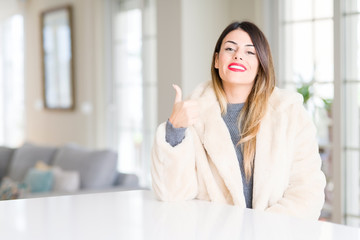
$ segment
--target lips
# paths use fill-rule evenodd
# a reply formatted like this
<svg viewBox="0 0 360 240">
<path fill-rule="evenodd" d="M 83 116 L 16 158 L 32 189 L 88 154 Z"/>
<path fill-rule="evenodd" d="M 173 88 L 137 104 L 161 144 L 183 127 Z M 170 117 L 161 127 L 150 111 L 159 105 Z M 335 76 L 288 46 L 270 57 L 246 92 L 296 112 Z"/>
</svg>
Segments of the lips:
<svg viewBox="0 0 360 240">
<path fill-rule="evenodd" d="M 241 64 L 235 63 L 231 63 L 228 67 L 229 70 L 236 72 L 243 72 L 247 70 L 245 66 Z"/>
</svg>

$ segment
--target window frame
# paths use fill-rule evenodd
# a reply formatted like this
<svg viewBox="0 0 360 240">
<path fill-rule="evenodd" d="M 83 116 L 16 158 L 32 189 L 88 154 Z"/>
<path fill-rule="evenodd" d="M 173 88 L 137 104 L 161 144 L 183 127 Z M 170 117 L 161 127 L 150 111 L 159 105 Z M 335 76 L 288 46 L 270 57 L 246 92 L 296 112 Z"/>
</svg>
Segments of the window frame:
<svg viewBox="0 0 360 240">
<path fill-rule="evenodd" d="M 341 0 L 333 0 L 333 41 L 334 46 L 333 50 L 334 58 L 334 66 L 341 66 L 337 68 L 334 68 L 333 79 L 334 93 L 333 97 L 332 112 L 340 113 L 332 115 L 332 142 L 332 160 L 333 167 L 332 174 L 334 186 L 333 191 L 332 213 L 330 221 L 338 223 L 345 223 L 345 203 L 344 205 L 345 187 L 344 176 L 345 176 L 343 160 L 344 158 L 344 149 L 343 145 L 344 141 L 343 113 L 343 109 L 342 105 L 344 101 L 342 96 L 344 95 L 342 82 L 343 76 L 343 54 L 343 45 L 344 41 L 343 37 L 344 29 L 344 25 L 342 17 L 342 10 L 343 8 Z M 285 83 L 281 81 L 283 74 L 280 66 L 284 66 L 285 59 L 283 59 L 285 49 L 283 49 L 282 38 L 283 40 L 284 32 L 282 26 L 282 17 L 285 10 L 283 5 L 281 4 L 282 0 L 268 1 L 270 0 L 263 0 L 263 12 L 267 12 L 270 6 L 277 10 L 270 14 L 264 16 L 264 21 L 271 23 L 265 26 L 267 32 L 271 33 L 269 41 L 272 48 L 273 56 L 274 56 L 275 68 L 278 78 L 278 86 L 284 87 Z"/>
</svg>

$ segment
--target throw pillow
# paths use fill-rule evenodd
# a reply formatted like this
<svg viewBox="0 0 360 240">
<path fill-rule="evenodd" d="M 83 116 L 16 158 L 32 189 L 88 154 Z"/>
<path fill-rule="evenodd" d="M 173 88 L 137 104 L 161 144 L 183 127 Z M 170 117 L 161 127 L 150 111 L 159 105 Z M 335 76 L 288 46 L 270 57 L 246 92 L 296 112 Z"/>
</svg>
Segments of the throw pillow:
<svg viewBox="0 0 360 240">
<path fill-rule="evenodd" d="M 14 181 L 8 177 L 4 177 L 2 180 L 0 187 L 0 200 L 6 200 L 17 199 L 28 192 L 28 188 L 27 188 L 26 184 L 20 183 Z"/>
<path fill-rule="evenodd" d="M 7 172 L 10 161 L 12 156 L 14 152 L 14 149 L 6 147 L 0 147 L 0 182 L 2 178 L 6 176 L 6 172 Z"/>
<path fill-rule="evenodd" d="M 51 167 L 47 164 L 42 161 L 38 161 L 35 166 L 36 169 L 46 171 L 51 169 Z"/>
<path fill-rule="evenodd" d="M 109 150 L 91 150 L 72 144 L 68 144 L 70 145 L 63 146 L 57 153 L 54 160 L 54 166 L 58 166 L 63 169 L 67 171 L 75 171 L 79 172 L 80 176 L 80 188 L 85 189 L 93 189 L 106 188 L 112 186 L 116 175 L 117 158 L 117 154 L 113 151 Z"/>
<path fill-rule="evenodd" d="M 34 168 L 32 168 L 27 172 L 24 183 L 29 187 L 31 193 L 48 192 L 52 190 L 53 183 L 54 179 L 52 171 L 48 170 L 41 170 Z"/>
<path fill-rule="evenodd" d="M 36 162 L 40 160 L 50 165 L 55 154 L 57 147 L 47 147 L 34 145 L 29 143 L 25 143 L 22 147 L 18 148 L 14 153 L 9 168 L 9 172 L 8 176 L 15 181 L 22 182 L 29 169 L 35 166 Z"/>
<path fill-rule="evenodd" d="M 52 169 L 53 175 L 54 173 L 54 178 L 53 191 L 64 192 L 76 192 L 80 187 L 80 177 L 79 172 L 75 171 L 65 171 L 60 168 L 61 167 L 55 166 Z"/>
</svg>

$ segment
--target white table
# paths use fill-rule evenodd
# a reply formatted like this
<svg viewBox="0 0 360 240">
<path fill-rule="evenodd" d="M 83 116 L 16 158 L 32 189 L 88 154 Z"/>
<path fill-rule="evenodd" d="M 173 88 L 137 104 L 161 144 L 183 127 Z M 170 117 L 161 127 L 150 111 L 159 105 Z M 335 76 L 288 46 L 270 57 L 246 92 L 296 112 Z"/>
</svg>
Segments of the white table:
<svg viewBox="0 0 360 240">
<path fill-rule="evenodd" d="M 349 240 L 360 239 L 360 229 L 330 223 L 300 220 L 295 218 L 231 206 L 195 200 L 183 202 L 167 203 L 157 201 L 151 191 L 127 191 L 80 195 L 4 201 L 0 201 L 0 239 L 23 239 L 32 240 L 55 239 L 68 240 L 72 239 L 81 240 L 95 239 L 99 240 L 116 239 L 207 239 L 248 239 L 252 240 L 265 239 L 288 240 L 297 239 L 301 240 L 344 239 Z"/>
</svg>

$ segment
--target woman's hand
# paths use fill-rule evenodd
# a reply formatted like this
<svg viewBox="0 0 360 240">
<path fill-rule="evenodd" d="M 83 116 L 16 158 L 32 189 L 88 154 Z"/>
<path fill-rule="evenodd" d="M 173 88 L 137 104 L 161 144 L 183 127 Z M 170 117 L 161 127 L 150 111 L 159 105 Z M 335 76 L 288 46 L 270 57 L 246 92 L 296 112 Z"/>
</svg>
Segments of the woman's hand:
<svg viewBox="0 0 360 240">
<path fill-rule="evenodd" d="M 172 113 L 169 119 L 170 123 L 176 128 L 180 128 L 181 127 L 186 128 L 193 125 L 197 120 L 199 116 L 199 107 L 197 101 L 192 100 L 182 101 L 182 91 L 180 87 L 174 84 L 173 85 L 174 90 L 175 89 L 176 93 L 175 100 Z"/>
</svg>

